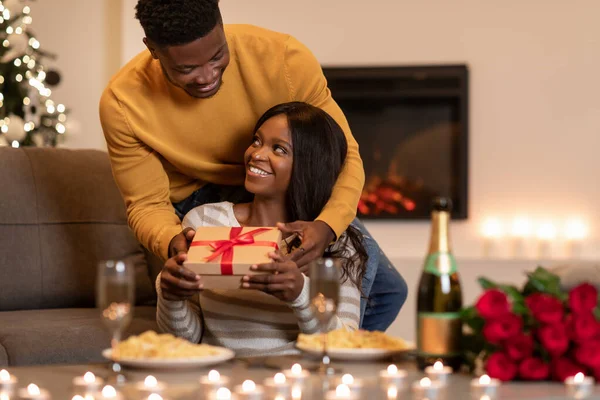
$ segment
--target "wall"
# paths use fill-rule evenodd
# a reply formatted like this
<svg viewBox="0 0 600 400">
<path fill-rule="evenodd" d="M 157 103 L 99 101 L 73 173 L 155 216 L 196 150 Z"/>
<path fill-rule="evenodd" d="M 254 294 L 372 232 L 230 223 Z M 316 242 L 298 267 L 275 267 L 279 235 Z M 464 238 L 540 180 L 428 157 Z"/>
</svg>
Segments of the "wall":
<svg viewBox="0 0 600 400">
<path fill-rule="evenodd" d="M 309 46 L 322 63 L 328 65 L 391 65 L 467 63 L 471 72 L 470 166 L 470 219 L 453 225 L 455 252 L 460 256 L 471 258 L 481 257 L 483 249 L 480 228 L 483 219 L 492 215 L 509 221 L 519 213 L 538 220 L 549 219 L 558 225 L 571 216 L 579 216 L 589 224 L 591 232 L 581 252 L 585 258 L 600 257 L 600 208 L 595 205 L 600 195 L 600 186 L 596 184 L 600 171 L 596 158 L 600 143 L 600 81 L 596 71 L 600 70 L 600 27 L 595 16 L 600 14 L 600 2 L 593 0 L 579 0 L 571 2 L 520 1 L 488 2 L 465 0 L 446 2 L 441 0 L 415 1 L 374 0 L 370 2 L 342 0 L 292 2 L 269 0 L 221 0 L 221 9 L 227 23 L 250 23 L 293 34 Z M 419 257 L 423 255 L 428 237 L 428 224 L 420 222 L 370 222 L 367 226 L 386 252 L 393 257 Z M 142 49 L 140 28 L 133 18 L 134 0 L 124 0 L 124 59 Z M 555 244 L 554 257 L 563 256 L 564 243 L 559 239 Z M 496 253 L 505 258 L 510 254 L 505 240 Z M 535 256 L 535 249 L 530 247 L 529 256 Z"/>
</svg>

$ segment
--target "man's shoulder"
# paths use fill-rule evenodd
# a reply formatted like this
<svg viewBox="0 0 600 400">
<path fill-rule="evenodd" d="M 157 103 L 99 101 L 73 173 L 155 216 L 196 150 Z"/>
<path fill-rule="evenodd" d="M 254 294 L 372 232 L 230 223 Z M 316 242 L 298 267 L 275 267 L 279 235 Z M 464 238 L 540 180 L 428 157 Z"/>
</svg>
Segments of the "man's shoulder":
<svg viewBox="0 0 600 400">
<path fill-rule="evenodd" d="M 111 78 L 104 91 L 104 95 L 109 92 L 114 96 L 119 97 L 119 93 L 131 93 L 132 88 L 148 87 L 153 78 L 152 77 L 155 73 L 156 66 L 150 53 L 148 50 L 144 50 L 135 56 L 126 64 Z"/>
<path fill-rule="evenodd" d="M 263 50 L 267 49 L 280 50 L 284 48 L 292 35 L 271 30 L 258 26 L 246 24 L 225 24 L 224 27 L 230 46 L 241 49 L 248 48 L 252 48 L 256 50 Z"/>
</svg>

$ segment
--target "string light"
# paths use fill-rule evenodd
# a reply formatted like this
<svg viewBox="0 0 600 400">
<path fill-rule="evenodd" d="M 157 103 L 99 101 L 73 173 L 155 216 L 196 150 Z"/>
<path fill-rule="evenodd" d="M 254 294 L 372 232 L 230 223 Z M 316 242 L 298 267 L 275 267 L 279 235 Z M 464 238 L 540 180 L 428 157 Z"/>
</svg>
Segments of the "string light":
<svg viewBox="0 0 600 400">
<path fill-rule="evenodd" d="M 14 60 L 14 65 L 18 67 L 21 66 L 22 62 L 21 59 L 18 58 Z"/>
<path fill-rule="evenodd" d="M 2 44 L 3 44 L 3 47 L 7 47 L 7 49 L 10 45 L 10 42 L 6 39 L 5 39 Z"/>
<path fill-rule="evenodd" d="M 59 134 L 63 134 L 67 131 L 66 130 L 65 126 L 61 123 L 57 123 L 56 126 L 56 130 Z"/>
<path fill-rule="evenodd" d="M 27 106 L 31 103 L 31 100 L 28 98 L 30 97 L 26 97 L 23 99 L 23 103 L 26 107 Z"/>
<path fill-rule="evenodd" d="M 0 127 L 0 131 L 2 131 L 2 133 L 7 133 L 8 131 L 8 125 L 5 124 Z"/>
<path fill-rule="evenodd" d="M 23 17 L 22 22 L 23 20 L 23 23 L 28 25 L 32 23 L 32 17 L 28 16 L 24 16 L 26 17 Z"/>
<path fill-rule="evenodd" d="M 61 114 L 58 116 L 58 120 L 61 122 L 66 122 L 66 116 L 65 114 Z"/>
<path fill-rule="evenodd" d="M 47 106 L 47 111 L 49 114 L 53 114 L 55 112 L 55 108 L 54 105 L 51 105 Z"/>
<path fill-rule="evenodd" d="M 21 27 L 17 27 L 15 30 L 15 33 L 18 34 L 22 34 L 23 32 L 22 28 Z"/>
<path fill-rule="evenodd" d="M 0 84 L 3 84 L 4 82 L 4 78 L 1 74 L 0 76 Z"/>
<path fill-rule="evenodd" d="M 22 12 L 26 15 L 30 13 L 30 11 L 31 11 L 29 6 L 26 6 L 24 7 Z"/>
<path fill-rule="evenodd" d="M 21 74 L 17 74 L 15 77 L 15 79 L 17 82 L 21 82 L 23 80 L 23 76 Z"/>
<path fill-rule="evenodd" d="M 18 141 L 14 140 L 13 142 L 12 140 L 11 146 L 14 148 L 19 148 L 20 145 Z"/>
<path fill-rule="evenodd" d="M 11 34 L 14 32 L 13 28 L 10 26 L 9 25 L 6 29 L 6 33 L 10 35 Z"/>
<path fill-rule="evenodd" d="M 10 18 L 10 11 L 8 9 L 4 9 L 2 14 L 4 19 L 7 20 L 11 19 Z"/>
<path fill-rule="evenodd" d="M 64 113 L 66 109 L 64 105 L 62 104 L 58 104 L 56 108 L 59 113 Z"/>
<path fill-rule="evenodd" d="M 31 59 L 27 64 L 27 67 L 31 69 L 33 69 L 34 68 L 36 64 L 35 60 Z"/>
</svg>

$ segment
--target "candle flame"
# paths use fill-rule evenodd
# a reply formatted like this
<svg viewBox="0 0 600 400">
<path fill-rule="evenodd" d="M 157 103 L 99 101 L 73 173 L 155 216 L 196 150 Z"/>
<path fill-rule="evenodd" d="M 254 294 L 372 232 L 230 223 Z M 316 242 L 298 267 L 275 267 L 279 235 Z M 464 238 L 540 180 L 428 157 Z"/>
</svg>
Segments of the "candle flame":
<svg viewBox="0 0 600 400">
<path fill-rule="evenodd" d="M 345 384 L 341 384 L 336 387 L 336 397 L 349 397 L 350 395 L 350 388 Z"/>
<path fill-rule="evenodd" d="M 296 363 L 291 367 L 291 370 L 292 374 L 297 375 L 301 374 L 302 372 L 302 368 L 300 364 Z"/>
<path fill-rule="evenodd" d="M 584 380 L 585 375 L 581 372 L 580 372 L 575 375 L 573 380 L 574 380 L 575 383 L 582 383 Z"/>
<path fill-rule="evenodd" d="M 286 397 L 280 394 L 277 394 L 274 398 L 274 400 L 287 400 L 284 398 Z"/>
<path fill-rule="evenodd" d="M 3 369 L 1 370 L 0 371 L 0 381 L 2 381 L 6 382 L 10 380 L 10 375 L 8 371 L 4 369 Z"/>
<path fill-rule="evenodd" d="M 532 224 L 531 220 L 525 217 L 518 217 L 513 220 L 511 232 L 514 237 L 521 238 L 525 238 L 529 237 L 532 233 Z"/>
<path fill-rule="evenodd" d="M 231 394 L 230 390 L 224 387 L 220 387 L 216 392 L 215 397 L 216 400 L 230 400 L 231 398 Z"/>
<path fill-rule="evenodd" d="M 551 240 L 555 239 L 557 234 L 557 230 L 554 224 L 550 222 L 543 222 L 539 227 L 537 233 L 538 238 L 542 240 Z"/>
<path fill-rule="evenodd" d="M 108 398 L 116 398 L 117 394 L 117 393 L 114 387 L 109 385 L 105 385 L 101 392 L 101 393 L 103 397 Z"/>
<path fill-rule="evenodd" d="M 285 383 L 286 382 L 286 378 L 284 374 L 282 373 L 276 373 L 274 377 L 274 383 L 280 385 Z"/>
<path fill-rule="evenodd" d="M 491 400 L 491 399 L 487 394 L 486 396 L 485 394 L 481 396 L 480 399 L 481 400 Z"/>
<path fill-rule="evenodd" d="M 158 382 L 156 378 L 154 376 L 150 375 L 146 377 L 144 381 L 144 386 L 151 388 L 155 388 L 158 384 Z"/>
<path fill-rule="evenodd" d="M 94 383 L 96 379 L 95 375 L 91 372 L 89 372 L 89 371 L 85 373 L 83 377 L 84 382 L 89 384 L 90 383 Z"/>
<path fill-rule="evenodd" d="M 484 237 L 492 239 L 493 238 L 499 238 L 503 236 L 504 232 L 503 227 L 501 222 L 498 218 L 492 217 L 484 221 L 482 228 L 482 232 Z"/>
<path fill-rule="evenodd" d="M 242 391 L 246 393 L 255 391 L 256 387 L 256 385 L 254 381 L 250 380 L 245 380 L 242 384 Z"/>
<path fill-rule="evenodd" d="M 387 371 L 389 375 L 396 375 L 398 371 L 398 370 L 397 366 L 392 364 L 387 367 Z"/>
<path fill-rule="evenodd" d="M 442 371 L 444 368 L 444 366 L 442 362 L 440 361 L 436 361 L 433 366 L 433 369 L 437 371 Z"/>
<path fill-rule="evenodd" d="M 84 400 L 84 398 L 83 397 L 79 395 L 76 395 L 72 397 L 72 400 Z"/>
<path fill-rule="evenodd" d="M 95 400 L 95 397 L 94 396 L 90 394 L 86 394 L 84 398 L 84 400 Z"/>
<path fill-rule="evenodd" d="M 208 381 L 212 382 L 216 382 L 220 380 L 220 374 L 219 372 L 215 370 L 210 370 L 207 377 Z"/>
<path fill-rule="evenodd" d="M 480 375 L 479 382 L 482 385 L 489 385 L 491 382 L 491 378 L 486 374 L 485 374 L 481 376 Z"/>
<path fill-rule="evenodd" d="M 584 239 L 587 235 L 587 228 L 583 221 L 576 218 L 574 218 L 567 221 L 565 227 L 565 234 L 568 240 L 580 240 Z"/>
<path fill-rule="evenodd" d="M 3 392 L 0 392 L 0 400 L 10 400 L 10 398 L 8 394 Z"/>
<path fill-rule="evenodd" d="M 389 386 L 387 390 L 387 395 L 388 399 L 394 399 L 397 397 L 398 393 L 398 391 L 396 387 L 394 386 Z"/>
<path fill-rule="evenodd" d="M 147 400 L 163 400 L 162 396 L 156 393 L 152 393 L 148 396 Z"/>
<path fill-rule="evenodd" d="M 347 385 L 351 385 L 354 383 L 354 379 L 352 375 L 350 374 L 344 374 L 341 379 L 342 383 Z"/>
<path fill-rule="evenodd" d="M 299 386 L 294 386 L 293 388 L 292 386 L 291 396 L 292 394 L 292 399 L 296 400 L 301 399 L 302 395 L 302 388 Z"/>
<path fill-rule="evenodd" d="M 27 391 L 30 395 L 35 396 L 39 396 L 41 392 L 40 391 L 39 387 L 35 384 L 32 383 L 27 386 Z"/>
<path fill-rule="evenodd" d="M 420 386 L 423 387 L 430 387 L 431 385 L 431 380 L 429 378 L 425 377 L 420 380 Z"/>
</svg>

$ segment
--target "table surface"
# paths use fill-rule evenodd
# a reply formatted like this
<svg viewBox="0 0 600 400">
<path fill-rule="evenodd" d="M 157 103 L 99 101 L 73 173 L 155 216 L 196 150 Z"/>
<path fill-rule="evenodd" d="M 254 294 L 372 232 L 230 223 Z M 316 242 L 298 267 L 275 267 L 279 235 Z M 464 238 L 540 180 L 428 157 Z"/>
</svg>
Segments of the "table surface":
<svg viewBox="0 0 600 400">
<path fill-rule="evenodd" d="M 176 400 L 201 399 L 198 381 L 199 377 L 206 374 L 211 369 L 216 369 L 223 375 L 232 378 L 232 386 L 239 384 L 246 379 L 251 379 L 260 384 L 265 378 L 270 377 L 281 370 L 290 368 L 295 361 L 309 368 L 318 366 L 315 361 L 296 357 L 279 357 L 273 358 L 230 361 L 213 367 L 166 371 L 123 368 L 128 381 L 120 389 L 127 399 L 137 399 L 142 398 L 134 388 L 134 383 L 142 381 L 148 375 L 153 375 L 159 380 L 167 383 L 168 387 L 164 395 L 165 399 Z M 8 368 L 9 372 L 19 379 L 18 387 L 25 387 L 31 382 L 50 391 L 54 400 L 72 399 L 73 393 L 71 384 L 73 377 L 82 375 L 87 371 L 92 371 L 98 376 L 105 378 L 109 375 L 107 363 L 89 365 L 43 366 L 19 367 Z M 533 383 L 518 382 L 501 384 L 497 398 L 502 400 L 525 399 L 540 399 L 551 400 L 566 399 L 564 385 L 560 383 Z M 332 363 L 342 373 L 352 373 L 354 377 L 363 379 L 365 387 L 361 395 L 362 399 L 376 400 L 388 398 L 377 386 L 377 378 L 379 371 L 387 368 L 389 362 Z M 465 374 L 455 374 L 450 377 L 448 386 L 438 400 L 470 400 L 470 382 L 473 377 Z M 322 381 L 315 371 L 311 375 L 311 383 L 303 391 L 303 399 L 320 399 Z M 424 375 L 417 370 L 412 362 L 406 360 L 395 363 L 399 368 L 408 370 L 409 384 L 419 379 Z M 397 398 L 401 399 L 412 399 L 408 390 Z M 596 389 L 591 399 L 600 399 L 600 390 Z"/>
</svg>

